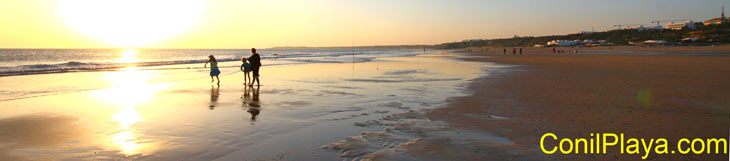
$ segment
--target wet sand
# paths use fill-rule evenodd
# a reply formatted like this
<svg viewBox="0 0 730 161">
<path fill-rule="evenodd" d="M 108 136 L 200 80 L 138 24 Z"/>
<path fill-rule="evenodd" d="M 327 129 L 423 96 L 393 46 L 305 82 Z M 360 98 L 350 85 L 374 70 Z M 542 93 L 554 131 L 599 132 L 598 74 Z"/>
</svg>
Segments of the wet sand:
<svg viewBox="0 0 730 161">
<path fill-rule="evenodd" d="M 486 155 L 475 152 L 468 154 L 481 159 L 506 160 L 641 160 L 641 155 L 617 154 L 618 148 L 608 149 L 608 154 L 586 155 L 546 155 L 539 150 L 539 138 L 545 133 L 555 133 L 560 138 L 590 138 L 590 133 L 624 133 L 626 137 L 643 138 L 668 138 L 672 149 L 679 138 L 727 138 L 729 129 L 730 105 L 730 57 L 724 56 L 644 55 L 570 55 L 530 54 L 519 56 L 501 56 L 501 49 L 499 54 L 485 57 L 468 58 L 468 60 L 496 63 L 510 66 L 508 72 L 490 72 L 490 76 L 479 79 L 467 87 L 475 93 L 470 96 L 450 99 L 446 107 L 429 112 L 428 118 L 438 121 L 443 121 L 452 126 L 506 137 L 515 143 L 495 148 L 437 143 L 423 142 L 419 145 L 425 149 L 435 149 L 446 147 L 461 147 L 460 151 L 490 150 L 498 155 Z M 726 160 L 728 155 L 664 155 L 650 154 L 647 160 Z M 423 150 L 420 156 L 428 156 L 436 153 Z M 449 149 L 440 153 L 455 152 Z"/>
<path fill-rule="evenodd" d="M 392 146 L 407 143 L 419 137 L 410 133 L 383 132 L 384 128 L 395 126 L 367 126 L 369 121 L 388 117 L 392 124 L 405 125 L 397 130 L 420 130 L 416 127 L 404 127 L 416 122 L 426 122 L 423 111 L 442 105 L 448 97 L 467 95 L 463 90 L 469 81 L 485 75 L 482 69 L 492 67 L 483 63 L 449 59 L 453 56 L 446 52 L 438 55 L 380 58 L 374 62 L 358 63 L 325 63 L 267 66 L 262 67 L 261 76 L 262 86 L 251 88 L 242 86 L 243 76 L 238 67 L 240 62 L 221 62 L 221 85 L 209 84 L 208 69 L 203 69 L 201 64 L 178 65 L 179 69 L 163 70 L 132 68 L 116 71 L 84 72 L 0 77 L 3 92 L 20 94 L 0 97 L 0 160 L 335 160 L 361 158 L 380 150 L 392 150 Z M 355 143 L 336 144 L 353 148 L 347 149 L 327 145 L 361 134 L 368 134 L 387 140 L 385 145 L 382 140 L 370 139 Z M 414 160 L 412 156 L 397 154 L 405 160 Z M 49 93 L 33 93 L 38 89 L 49 89 Z M 79 89 L 56 93 L 56 89 Z"/>
</svg>

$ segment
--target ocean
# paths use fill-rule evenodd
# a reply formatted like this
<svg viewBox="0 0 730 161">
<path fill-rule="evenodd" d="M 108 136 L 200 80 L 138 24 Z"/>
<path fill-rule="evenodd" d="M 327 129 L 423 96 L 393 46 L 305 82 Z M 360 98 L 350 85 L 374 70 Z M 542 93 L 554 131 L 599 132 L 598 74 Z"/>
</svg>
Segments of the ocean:
<svg viewBox="0 0 730 161">
<path fill-rule="evenodd" d="M 4 76 L 72 72 L 108 70 L 115 70 L 130 67 L 158 67 L 154 69 L 170 69 L 164 67 L 170 65 L 206 63 L 208 55 L 214 55 L 219 62 L 239 61 L 243 57 L 251 56 L 250 49 L 121 49 L 0 49 L 0 76 Z M 421 49 L 402 49 L 398 50 L 386 49 L 260 49 L 259 52 L 267 65 L 297 64 L 306 63 L 337 63 L 368 62 L 380 57 L 414 56 L 426 52 Z"/>
<path fill-rule="evenodd" d="M 0 89 L 0 101 L 93 90 L 107 88 L 114 85 L 115 80 L 103 74 L 99 76 L 98 72 L 108 72 L 123 71 L 132 69 L 154 74 L 136 77 L 139 81 L 156 82 L 168 82 L 207 78 L 209 69 L 203 66 L 209 55 L 215 55 L 223 76 L 232 74 L 240 73 L 240 59 L 251 55 L 250 49 L 0 49 L 0 77 L 16 77 L 4 79 L 9 81 L 0 81 L 4 88 Z M 260 49 L 256 51 L 261 55 L 264 73 L 267 67 L 274 66 L 319 63 L 356 63 L 388 60 L 376 58 L 403 57 L 434 53 L 434 50 L 412 49 L 351 49 Z M 35 84 L 28 87 L 27 84 Z"/>
</svg>

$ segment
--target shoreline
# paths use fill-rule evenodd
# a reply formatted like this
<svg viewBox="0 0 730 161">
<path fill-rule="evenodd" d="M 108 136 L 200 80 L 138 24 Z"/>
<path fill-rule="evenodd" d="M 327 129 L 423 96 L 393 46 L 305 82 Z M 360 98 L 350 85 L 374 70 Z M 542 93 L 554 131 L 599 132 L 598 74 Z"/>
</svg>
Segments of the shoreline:
<svg viewBox="0 0 730 161">
<path fill-rule="evenodd" d="M 560 55 L 532 54 L 517 56 L 501 54 L 478 58 L 463 58 L 463 60 L 494 63 L 502 65 L 509 65 L 509 72 L 490 72 L 488 76 L 473 81 L 467 88 L 474 93 L 470 96 L 450 98 L 447 105 L 429 112 L 427 116 L 430 120 L 444 122 L 457 128 L 492 133 L 513 140 L 514 144 L 497 148 L 502 151 L 514 152 L 510 155 L 494 156 L 483 156 L 490 159 L 549 160 L 553 159 L 584 160 L 606 159 L 617 160 L 632 160 L 641 159 L 638 155 L 617 154 L 617 149 L 609 149 L 608 154 L 564 155 L 547 155 L 542 153 L 539 147 L 539 138 L 545 133 L 554 133 L 563 138 L 588 138 L 590 133 L 624 133 L 628 136 L 639 138 L 666 138 L 673 141 L 683 138 L 723 138 L 727 137 L 730 97 L 723 94 L 730 93 L 730 88 L 726 86 L 730 79 L 726 73 L 730 73 L 730 57 L 724 56 L 658 55 Z M 662 155 L 652 154 L 646 159 L 675 160 L 690 160 L 714 158 L 726 158 L 726 155 Z M 479 119 L 473 115 L 485 117 Z"/>
</svg>

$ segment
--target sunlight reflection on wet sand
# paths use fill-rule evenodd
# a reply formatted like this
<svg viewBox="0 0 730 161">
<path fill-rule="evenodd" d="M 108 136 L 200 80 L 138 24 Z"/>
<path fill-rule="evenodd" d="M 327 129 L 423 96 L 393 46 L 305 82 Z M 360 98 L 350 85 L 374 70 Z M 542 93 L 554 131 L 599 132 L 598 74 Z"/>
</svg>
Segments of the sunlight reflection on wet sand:
<svg viewBox="0 0 730 161">
<path fill-rule="evenodd" d="M 119 111 L 110 118 L 120 124 L 117 129 L 117 133 L 112 135 L 109 140 L 112 144 L 117 146 L 121 153 L 128 156 L 142 153 L 142 148 L 147 149 L 155 149 L 148 144 L 140 143 L 139 139 L 142 135 L 135 129 L 134 124 L 145 120 L 138 114 L 141 112 L 135 109 L 137 105 L 153 100 L 154 93 L 163 89 L 165 84 L 158 83 L 154 84 L 147 81 L 151 76 L 152 72 L 137 70 L 135 66 L 130 66 L 115 72 L 109 72 L 108 76 L 112 81 L 109 89 L 94 91 L 93 94 L 103 100 L 110 104 L 119 105 Z M 128 63 L 138 62 L 135 56 L 138 54 L 133 50 L 127 50 L 120 54 L 123 56 L 117 61 Z"/>
<path fill-rule="evenodd" d="M 13 147 L 5 151 L 10 155 L 31 159 L 44 159 L 35 151 L 20 153 L 16 150 L 38 149 L 50 156 L 75 160 L 106 158 L 113 160 L 123 159 L 174 160 L 204 160 L 233 158 L 262 159 L 289 150 L 308 153 L 292 153 L 293 157 L 309 160 L 332 160 L 335 154 L 318 148 L 334 139 L 355 135 L 362 131 L 361 127 L 353 126 L 353 122 L 377 119 L 391 113 L 403 112 L 438 105 L 448 96 L 463 93 L 453 86 L 480 75 L 482 65 L 432 58 L 413 57 L 409 58 L 389 58 L 392 62 L 378 62 L 347 64 L 309 64 L 285 66 L 268 66 L 262 70 L 262 87 L 243 88 L 240 73 L 221 75 L 221 87 L 211 87 L 206 69 L 183 69 L 176 75 L 165 75 L 165 77 L 187 77 L 198 74 L 201 78 L 167 82 L 155 82 L 161 71 L 141 69 L 133 66 L 120 70 L 95 73 L 95 77 L 83 77 L 87 79 L 109 80 L 108 88 L 84 92 L 0 102 L 1 107 L 21 106 L 23 108 L 3 108 L 0 118 L 9 118 L 38 113 L 52 113 L 79 119 L 69 124 L 81 126 L 70 130 L 77 131 L 90 130 L 75 137 L 68 137 L 49 147 Z M 352 79 L 368 80 L 373 79 L 393 80 L 384 82 L 356 81 Z M 65 124 L 55 128 L 71 128 Z M 238 70 L 223 67 L 223 71 Z M 287 144 L 287 148 L 282 149 L 281 144 Z M 312 131 L 317 134 L 305 132 L 299 130 Z M 9 159 L 0 155 L 0 160 Z M 306 155 L 311 151 L 317 155 Z M 298 140 L 303 137 L 310 139 Z"/>
</svg>

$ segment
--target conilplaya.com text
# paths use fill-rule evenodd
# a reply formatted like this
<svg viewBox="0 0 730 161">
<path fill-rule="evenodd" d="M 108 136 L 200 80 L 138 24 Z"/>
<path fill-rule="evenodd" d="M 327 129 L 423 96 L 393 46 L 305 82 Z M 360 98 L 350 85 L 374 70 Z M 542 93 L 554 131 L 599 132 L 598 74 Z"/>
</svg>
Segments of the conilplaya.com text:
<svg viewBox="0 0 730 161">
<path fill-rule="evenodd" d="M 546 133 L 540 137 L 540 147 L 543 153 L 552 155 L 559 154 L 606 154 L 608 148 L 619 148 L 619 153 L 624 154 L 635 155 L 640 154 L 642 159 L 646 159 L 650 155 L 675 154 L 728 154 L 728 142 L 726 138 L 682 138 L 678 140 L 674 140 L 674 144 L 670 144 L 669 140 L 662 138 L 628 138 L 622 133 L 618 134 L 614 133 L 591 133 L 589 138 L 564 138 L 552 133 Z"/>
</svg>

